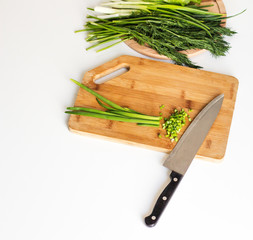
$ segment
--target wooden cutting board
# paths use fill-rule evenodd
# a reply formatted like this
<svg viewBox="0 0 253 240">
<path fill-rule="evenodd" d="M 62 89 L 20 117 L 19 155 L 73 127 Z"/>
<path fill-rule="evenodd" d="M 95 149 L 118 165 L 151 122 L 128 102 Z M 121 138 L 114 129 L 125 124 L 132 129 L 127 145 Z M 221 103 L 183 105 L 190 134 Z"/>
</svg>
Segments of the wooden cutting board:
<svg viewBox="0 0 253 240">
<path fill-rule="evenodd" d="M 179 66 L 172 64 L 129 56 L 121 56 L 94 69 L 85 73 L 82 83 L 98 92 L 98 93 L 121 106 L 128 107 L 142 113 L 152 115 L 158 115 L 161 111 L 164 117 L 168 117 L 175 108 L 193 109 L 189 116 L 193 119 L 206 104 L 219 94 L 224 93 L 224 101 L 220 112 L 217 118 L 198 152 L 197 157 L 213 160 L 220 160 L 224 157 L 235 103 L 238 85 L 238 80 L 231 76 Z M 165 137 L 159 138 L 158 134 L 164 135 L 165 131 L 161 128 L 138 126 L 133 123 L 126 123 L 75 115 L 71 115 L 69 121 L 69 127 L 70 131 L 81 134 L 90 134 L 94 136 L 99 136 L 114 140 L 141 146 L 169 153 L 176 144 Z M 105 110 L 97 104 L 94 96 L 82 89 L 79 89 L 74 106 L 85 106 Z M 96 84 L 94 81 L 120 68 L 127 68 L 129 71 L 102 84 Z M 188 121 L 186 125 L 182 130 L 179 136 L 183 133 L 186 128 L 190 123 Z M 165 106 L 162 110 L 159 108 L 163 103 Z"/>
</svg>

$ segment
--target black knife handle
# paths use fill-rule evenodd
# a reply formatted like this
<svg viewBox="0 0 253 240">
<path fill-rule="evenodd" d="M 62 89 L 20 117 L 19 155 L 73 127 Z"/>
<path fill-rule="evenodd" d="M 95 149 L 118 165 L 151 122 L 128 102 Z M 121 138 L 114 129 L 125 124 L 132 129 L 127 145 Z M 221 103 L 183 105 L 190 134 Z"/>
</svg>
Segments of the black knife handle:
<svg viewBox="0 0 253 240">
<path fill-rule="evenodd" d="M 170 175 L 171 180 L 170 182 L 163 191 L 160 195 L 155 205 L 151 214 L 145 218 L 145 222 L 147 226 L 151 227 L 155 226 L 159 219 L 162 213 L 167 205 L 173 194 L 180 182 L 183 177 L 184 176 L 176 172 L 172 171 Z"/>
</svg>

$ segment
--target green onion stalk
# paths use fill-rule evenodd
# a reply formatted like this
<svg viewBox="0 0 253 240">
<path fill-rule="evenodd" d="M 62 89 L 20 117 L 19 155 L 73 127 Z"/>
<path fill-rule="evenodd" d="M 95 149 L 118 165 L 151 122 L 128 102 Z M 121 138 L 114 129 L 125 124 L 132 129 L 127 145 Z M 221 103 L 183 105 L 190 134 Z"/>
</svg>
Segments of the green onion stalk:
<svg viewBox="0 0 253 240">
<path fill-rule="evenodd" d="M 122 107 L 104 97 L 86 86 L 73 79 L 70 80 L 72 81 L 83 89 L 95 96 L 97 101 L 99 105 L 106 109 L 104 110 L 106 111 L 91 108 L 83 107 L 68 107 L 66 112 L 64 113 L 84 116 L 93 117 L 97 118 L 110 120 L 124 122 L 136 123 L 138 125 L 142 126 L 146 126 L 159 127 L 160 125 L 160 120 L 163 118 L 160 116 L 151 116 L 143 114 L 128 108 Z"/>
</svg>

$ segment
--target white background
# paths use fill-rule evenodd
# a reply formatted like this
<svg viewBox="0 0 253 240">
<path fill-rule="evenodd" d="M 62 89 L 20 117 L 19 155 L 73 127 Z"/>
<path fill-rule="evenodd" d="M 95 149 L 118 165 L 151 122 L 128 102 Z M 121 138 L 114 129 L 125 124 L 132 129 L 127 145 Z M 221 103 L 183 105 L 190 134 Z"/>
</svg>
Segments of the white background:
<svg viewBox="0 0 253 240">
<path fill-rule="evenodd" d="M 123 44 L 97 54 L 94 50 L 84 51 L 88 45 L 84 40 L 84 33 L 74 34 L 85 23 L 86 7 L 92 7 L 100 1 L 76 0 L 43 0 L 0 0 L 0 195 L 0 240 L 69 239 L 87 239 L 92 240 L 113 239 L 178 239 L 210 240 L 217 239 L 253 239 L 252 225 L 253 221 L 253 188 L 252 125 L 253 117 L 252 110 L 253 96 L 252 61 L 253 21 L 252 0 L 224 1 L 229 16 L 247 8 L 244 14 L 228 20 L 228 25 L 239 33 L 233 37 L 227 39 L 233 47 L 226 57 L 214 58 L 207 52 L 193 58 L 194 62 L 203 66 L 205 70 L 231 75 L 239 79 L 239 89 L 225 159 L 219 164 L 198 160 L 194 161 L 156 227 L 150 229 L 144 225 L 143 219 L 150 211 L 155 199 L 168 179 L 168 170 L 161 165 L 166 154 L 140 148 L 70 133 L 67 127 L 68 116 L 64 112 L 66 107 L 73 104 L 78 88 L 69 79 L 74 78 L 80 81 L 86 71 L 124 54 L 143 57 Z"/>
</svg>

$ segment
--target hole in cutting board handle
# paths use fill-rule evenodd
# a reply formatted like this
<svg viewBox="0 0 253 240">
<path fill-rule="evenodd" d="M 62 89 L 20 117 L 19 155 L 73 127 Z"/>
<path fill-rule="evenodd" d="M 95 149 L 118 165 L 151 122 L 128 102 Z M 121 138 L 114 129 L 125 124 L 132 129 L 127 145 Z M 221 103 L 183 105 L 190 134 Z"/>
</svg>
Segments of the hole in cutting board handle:
<svg viewBox="0 0 253 240">
<path fill-rule="evenodd" d="M 98 76 L 99 77 L 94 80 L 95 84 L 101 84 L 106 82 L 127 72 L 131 69 L 130 68 L 129 66 L 118 66 L 120 67 L 115 70 L 113 68 L 112 71 L 107 71 L 103 73 L 98 75 Z"/>
</svg>

